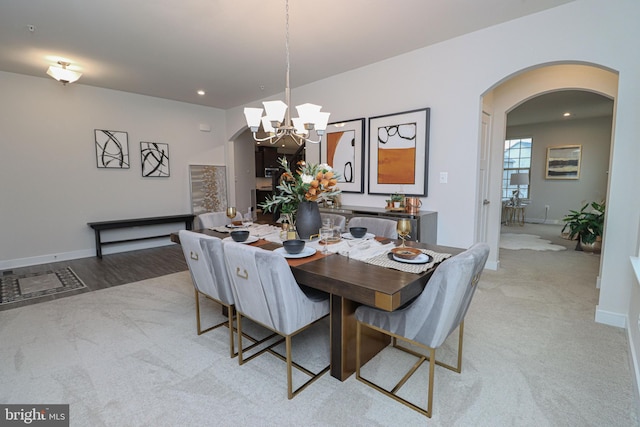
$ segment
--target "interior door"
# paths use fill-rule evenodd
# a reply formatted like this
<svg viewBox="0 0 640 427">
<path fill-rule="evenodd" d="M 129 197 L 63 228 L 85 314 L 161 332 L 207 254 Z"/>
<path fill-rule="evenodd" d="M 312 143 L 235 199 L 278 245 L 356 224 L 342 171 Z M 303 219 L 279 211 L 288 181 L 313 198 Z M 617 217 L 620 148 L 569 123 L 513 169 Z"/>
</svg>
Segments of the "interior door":
<svg viewBox="0 0 640 427">
<path fill-rule="evenodd" d="M 479 203 L 476 228 L 476 242 L 486 242 L 489 217 L 489 181 L 490 159 L 490 144 L 491 116 L 487 111 L 482 111 L 482 120 L 479 163 L 478 190 L 478 199 Z"/>
</svg>

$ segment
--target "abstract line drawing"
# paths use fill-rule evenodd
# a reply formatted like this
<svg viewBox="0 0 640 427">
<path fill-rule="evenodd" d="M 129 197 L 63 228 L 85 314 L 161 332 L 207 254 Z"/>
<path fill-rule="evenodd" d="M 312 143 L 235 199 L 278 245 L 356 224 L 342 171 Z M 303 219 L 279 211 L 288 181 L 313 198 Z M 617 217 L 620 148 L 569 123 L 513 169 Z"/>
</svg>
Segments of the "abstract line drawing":
<svg viewBox="0 0 640 427">
<path fill-rule="evenodd" d="M 354 183 L 353 165 L 355 161 L 355 131 L 352 130 L 348 131 L 327 133 L 327 163 L 342 174 L 341 182 Z"/>
<path fill-rule="evenodd" d="M 415 110 L 373 117 L 369 117 L 369 167 L 368 194 L 385 194 L 400 193 L 410 196 L 427 196 L 428 189 L 429 155 L 429 134 L 430 108 L 424 108 Z"/>
<path fill-rule="evenodd" d="M 378 184 L 415 184 L 416 154 L 416 123 L 399 124 L 379 127 L 377 132 L 378 138 Z"/>
<path fill-rule="evenodd" d="M 169 162 L 169 153 L 168 144 L 151 142 L 140 142 L 141 152 L 142 176 L 145 177 L 170 177 Z"/>
<path fill-rule="evenodd" d="M 326 131 L 320 142 L 320 157 L 321 161 L 326 163 L 339 172 L 341 175 L 338 185 L 343 193 L 364 193 L 364 165 L 363 161 L 365 154 L 364 133 L 365 135 L 365 118 L 359 118 L 345 121 L 332 123 L 328 124 Z"/>
<path fill-rule="evenodd" d="M 128 132 L 95 129 L 96 159 L 98 168 L 128 169 L 130 166 L 128 144 Z"/>
</svg>

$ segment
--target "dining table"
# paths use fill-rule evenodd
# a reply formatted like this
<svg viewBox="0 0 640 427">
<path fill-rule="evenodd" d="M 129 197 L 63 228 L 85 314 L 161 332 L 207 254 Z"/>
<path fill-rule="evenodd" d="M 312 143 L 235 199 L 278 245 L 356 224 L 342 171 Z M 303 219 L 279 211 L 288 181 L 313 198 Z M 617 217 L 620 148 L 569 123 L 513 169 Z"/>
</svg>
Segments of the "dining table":
<svg viewBox="0 0 640 427">
<path fill-rule="evenodd" d="M 330 297 L 330 374 L 342 382 L 355 372 L 356 360 L 356 326 L 355 311 L 358 306 L 363 304 L 383 310 L 390 311 L 397 310 L 411 301 L 421 293 L 440 262 L 448 257 L 460 253 L 465 249 L 407 241 L 406 246 L 421 249 L 424 253 L 433 255 L 431 263 L 427 264 L 426 270 L 417 273 L 412 271 L 402 271 L 402 265 L 394 263 L 390 254 L 388 263 L 383 259 L 388 254 L 382 254 L 378 258 L 381 262 L 359 259 L 341 251 L 323 251 L 319 245 L 323 242 L 311 241 L 306 245 L 318 247 L 310 256 L 286 259 L 297 282 L 302 285 L 328 293 Z M 383 334 L 368 329 L 367 335 L 362 337 L 361 359 L 364 364 L 390 343 L 389 338 Z M 260 236 L 249 244 L 267 250 L 275 250 L 283 246 L 277 236 L 274 240 L 266 236 Z M 370 245 L 380 245 L 383 250 L 402 244 L 398 240 L 384 238 L 372 237 Z M 229 240 L 230 234 L 222 227 L 193 231 Z M 174 233 L 170 236 L 173 243 L 179 243 L 179 233 Z M 343 244 L 346 249 L 350 246 Z"/>
</svg>

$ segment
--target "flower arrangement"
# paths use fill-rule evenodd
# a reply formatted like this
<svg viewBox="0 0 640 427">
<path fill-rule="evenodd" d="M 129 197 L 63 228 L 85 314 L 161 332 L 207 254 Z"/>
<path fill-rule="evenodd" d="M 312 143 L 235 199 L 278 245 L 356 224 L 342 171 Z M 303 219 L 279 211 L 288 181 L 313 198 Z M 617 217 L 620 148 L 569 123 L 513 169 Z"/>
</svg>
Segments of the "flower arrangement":
<svg viewBox="0 0 640 427">
<path fill-rule="evenodd" d="M 292 224 L 299 205 L 302 201 L 319 201 L 340 194 L 341 190 L 337 186 L 337 182 L 340 177 L 328 164 L 308 164 L 303 161 L 298 162 L 298 168 L 295 173 L 291 171 L 286 158 L 282 157 L 278 161 L 281 166 L 285 171 L 281 177 L 280 184 L 276 187 L 279 191 L 274 195 L 268 198 L 259 206 L 267 212 L 271 212 L 277 208 L 279 208 L 286 221 Z"/>
</svg>

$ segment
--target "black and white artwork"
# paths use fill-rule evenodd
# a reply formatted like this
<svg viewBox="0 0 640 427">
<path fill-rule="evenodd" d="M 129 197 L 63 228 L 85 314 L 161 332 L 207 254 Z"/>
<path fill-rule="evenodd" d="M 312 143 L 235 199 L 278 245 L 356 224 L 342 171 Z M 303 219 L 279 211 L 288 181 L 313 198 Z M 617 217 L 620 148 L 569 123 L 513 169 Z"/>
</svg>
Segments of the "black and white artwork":
<svg viewBox="0 0 640 427">
<path fill-rule="evenodd" d="M 129 169 L 130 165 L 128 143 L 128 136 L 127 132 L 121 131 L 104 130 L 96 129 L 95 134 L 97 168 L 125 169 Z"/>
<path fill-rule="evenodd" d="M 170 177 L 169 162 L 169 153 L 168 144 L 151 142 L 140 142 L 141 150 L 142 177 Z"/>
</svg>

